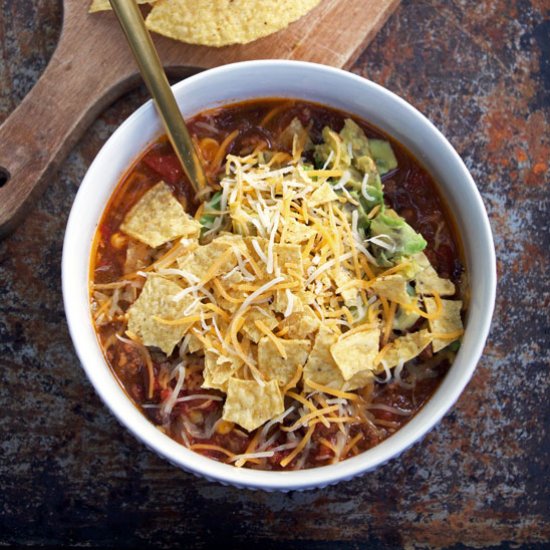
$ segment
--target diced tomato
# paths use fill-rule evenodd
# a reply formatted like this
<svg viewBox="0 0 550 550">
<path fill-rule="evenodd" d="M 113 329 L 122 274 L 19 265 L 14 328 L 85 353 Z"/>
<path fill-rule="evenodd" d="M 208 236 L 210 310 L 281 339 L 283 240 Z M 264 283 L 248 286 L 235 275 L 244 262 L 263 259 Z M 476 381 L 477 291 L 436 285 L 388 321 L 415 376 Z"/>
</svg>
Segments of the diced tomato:
<svg viewBox="0 0 550 550">
<path fill-rule="evenodd" d="M 143 160 L 146 165 L 160 175 L 164 181 L 170 184 L 176 184 L 181 178 L 183 173 L 181 165 L 177 157 L 173 154 L 159 154 L 152 150 L 151 153 L 145 156 Z"/>
<path fill-rule="evenodd" d="M 113 231 L 111 227 L 106 223 L 104 223 L 100 225 L 100 232 L 102 237 L 105 242 L 108 242 L 110 239 Z"/>
</svg>

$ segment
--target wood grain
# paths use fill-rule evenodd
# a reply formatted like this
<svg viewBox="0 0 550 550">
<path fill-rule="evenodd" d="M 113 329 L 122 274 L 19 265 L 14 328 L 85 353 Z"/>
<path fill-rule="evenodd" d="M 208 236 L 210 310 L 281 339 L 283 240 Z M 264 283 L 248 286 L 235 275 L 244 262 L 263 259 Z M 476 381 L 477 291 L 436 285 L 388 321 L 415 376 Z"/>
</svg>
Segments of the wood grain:
<svg viewBox="0 0 550 550">
<path fill-rule="evenodd" d="M 59 165 L 93 119 L 118 96 L 140 82 L 136 66 L 113 13 L 87 14 L 88 2 L 81 0 L 64 0 L 63 28 L 56 51 L 39 81 L 0 128 L 0 237 L 9 233 L 25 215 Z M 183 77 L 201 69 L 249 59 L 300 59 L 347 68 L 383 24 L 398 4 L 400 0 L 323 0 L 312 12 L 282 31 L 249 44 L 214 48 L 184 44 L 159 36 L 153 37 L 162 61 L 172 75 Z"/>
</svg>

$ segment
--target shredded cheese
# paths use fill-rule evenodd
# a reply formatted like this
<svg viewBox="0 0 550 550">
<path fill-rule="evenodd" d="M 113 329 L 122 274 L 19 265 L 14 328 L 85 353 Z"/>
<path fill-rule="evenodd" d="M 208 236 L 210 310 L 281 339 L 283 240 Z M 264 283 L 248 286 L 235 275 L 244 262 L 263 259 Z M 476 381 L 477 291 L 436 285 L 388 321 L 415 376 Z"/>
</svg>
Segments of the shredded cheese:
<svg viewBox="0 0 550 550">
<path fill-rule="evenodd" d="M 260 320 L 255 320 L 255 324 L 258 329 L 266 336 L 271 340 L 279 352 L 281 356 L 285 359 L 287 359 L 287 354 L 285 349 L 280 339 Z"/>
<path fill-rule="evenodd" d="M 315 423 L 309 427 L 307 432 L 300 442 L 292 452 L 286 457 L 280 461 L 280 465 L 285 468 L 305 447 L 311 438 L 315 429 Z"/>
<path fill-rule="evenodd" d="M 305 382 L 308 386 L 318 391 L 321 391 L 327 394 L 331 395 L 352 401 L 356 401 L 360 399 L 358 395 L 352 393 L 346 392 L 331 388 L 327 386 L 319 384 L 314 382 L 310 379 L 306 379 Z"/>
<path fill-rule="evenodd" d="M 202 450 L 213 451 L 221 453 L 227 456 L 231 460 L 235 459 L 235 454 L 225 448 L 218 445 L 208 444 L 197 443 L 189 446 L 190 449 L 195 451 Z"/>
</svg>

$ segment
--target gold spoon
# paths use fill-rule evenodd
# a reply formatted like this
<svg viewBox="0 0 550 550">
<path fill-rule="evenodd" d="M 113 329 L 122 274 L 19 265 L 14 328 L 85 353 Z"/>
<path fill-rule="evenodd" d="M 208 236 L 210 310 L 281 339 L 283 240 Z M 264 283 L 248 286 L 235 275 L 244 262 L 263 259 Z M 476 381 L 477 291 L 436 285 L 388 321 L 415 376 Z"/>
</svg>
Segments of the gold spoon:
<svg viewBox="0 0 550 550">
<path fill-rule="evenodd" d="M 205 189 L 207 182 L 202 165 L 195 149 L 189 133 L 165 74 L 158 55 L 135 0 L 110 0 L 111 5 L 126 36 L 128 42 L 139 67 L 143 79 L 153 99 L 171 143 L 182 166 L 196 193 L 200 194 Z"/>
</svg>

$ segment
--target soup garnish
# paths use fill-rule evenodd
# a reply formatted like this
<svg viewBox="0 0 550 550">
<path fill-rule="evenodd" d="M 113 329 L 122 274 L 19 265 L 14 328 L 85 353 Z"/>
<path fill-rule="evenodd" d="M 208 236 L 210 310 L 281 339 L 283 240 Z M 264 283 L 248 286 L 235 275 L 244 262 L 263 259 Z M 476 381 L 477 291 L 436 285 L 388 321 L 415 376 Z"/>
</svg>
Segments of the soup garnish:
<svg viewBox="0 0 550 550">
<path fill-rule="evenodd" d="M 429 176 L 403 148 L 364 123 L 332 109 L 300 101 L 265 100 L 224 107 L 198 115 L 189 124 L 209 177 L 211 194 L 205 201 L 195 201 L 167 142 L 162 138 L 138 160 L 114 193 L 99 226 L 92 259 L 91 310 L 105 356 L 130 397 L 160 430 L 195 452 L 241 467 L 276 470 L 309 468 L 337 462 L 371 448 L 404 425 L 432 395 L 454 359 L 463 333 L 463 271 L 453 230 Z"/>
</svg>

